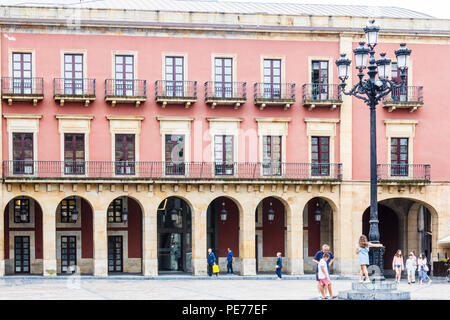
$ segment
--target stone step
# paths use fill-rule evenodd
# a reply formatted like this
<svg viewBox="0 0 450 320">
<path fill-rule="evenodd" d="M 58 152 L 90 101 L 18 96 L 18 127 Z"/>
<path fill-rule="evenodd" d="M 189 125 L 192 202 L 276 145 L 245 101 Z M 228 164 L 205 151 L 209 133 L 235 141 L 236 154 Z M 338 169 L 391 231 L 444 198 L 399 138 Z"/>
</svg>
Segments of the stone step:
<svg viewBox="0 0 450 320">
<path fill-rule="evenodd" d="M 384 290 L 376 291 L 377 290 L 371 291 L 359 291 L 352 290 L 348 291 L 343 291 L 338 293 L 338 299 L 351 300 L 411 300 L 410 292 L 398 291 L 382 291 Z"/>
<path fill-rule="evenodd" d="M 357 291 L 363 291 L 384 290 L 382 291 L 391 290 L 397 290 L 397 283 L 393 281 L 374 281 L 376 282 L 369 283 L 365 283 L 353 282 L 352 285 L 352 290 Z"/>
</svg>

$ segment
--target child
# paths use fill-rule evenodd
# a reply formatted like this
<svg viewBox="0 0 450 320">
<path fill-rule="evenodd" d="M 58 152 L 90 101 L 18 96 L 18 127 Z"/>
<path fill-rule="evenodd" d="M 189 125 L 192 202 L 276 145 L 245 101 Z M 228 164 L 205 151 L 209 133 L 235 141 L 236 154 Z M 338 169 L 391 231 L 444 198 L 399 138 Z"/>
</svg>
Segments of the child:
<svg viewBox="0 0 450 320">
<path fill-rule="evenodd" d="M 392 264 L 393 269 L 396 273 L 395 278 L 397 283 L 400 283 L 401 275 L 402 270 L 404 270 L 404 266 L 402 253 L 401 250 L 397 250 L 396 254 L 394 256 Z"/>
<path fill-rule="evenodd" d="M 331 299 L 338 297 L 332 294 L 332 289 L 331 282 L 328 271 L 327 262 L 330 257 L 329 253 L 325 253 L 322 258 L 319 262 L 318 267 L 318 275 L 319 281 L 321 286 L 320 287 L 321 299 L 326 299 L 325 292 L 325 287 L 327 287 Z"/>
<path fill-rule="evenodd" d="M 412 255 L 412 251 L 409 255 L 409 257 L 406 261 L 406 267 L 408 279 L 408 284 L 410 284 L 413 282 L 414 278 L 415 270 L 416 270 L 416 266 L 413 254 Z"/>
<path fill-rule="evenodd" d="M 367 237 L 365 235 L 361 235 L 359 239 L 359 244 L 357 248 L 356 247 L 356 252 L 358 256 L 358 262 L 360 266 L 360 282 L 363 282 L 363 276 L 365 276 L 365 282 L 366 282 L 370 283 L 370 279 L 369 279 L 367 266 L 370 264 L 369 259 L 369 247 L 383 247 L 383 245 L 381 244 L 374 244 L 368 241 Z"/>
</svg>

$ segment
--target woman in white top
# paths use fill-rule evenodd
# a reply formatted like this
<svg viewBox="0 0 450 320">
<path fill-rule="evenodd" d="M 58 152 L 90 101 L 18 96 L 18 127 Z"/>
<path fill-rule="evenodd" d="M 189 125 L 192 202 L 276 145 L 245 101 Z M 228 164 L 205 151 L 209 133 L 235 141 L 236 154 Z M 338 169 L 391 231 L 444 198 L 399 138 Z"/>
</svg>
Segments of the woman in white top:
<svg viewBox="0 0 450 320">
<path fill-rule="evenodd" d="M 428 277 L 427 273 L 428 269 L 426 256 L 422 253 L 421 253 L 417 262 L 418 266 L 419 274 L 419 284 L 423 284 L 423 282 L 429 280 L 429 284 L 430 283 L 433 281 Z"/>
</svg>

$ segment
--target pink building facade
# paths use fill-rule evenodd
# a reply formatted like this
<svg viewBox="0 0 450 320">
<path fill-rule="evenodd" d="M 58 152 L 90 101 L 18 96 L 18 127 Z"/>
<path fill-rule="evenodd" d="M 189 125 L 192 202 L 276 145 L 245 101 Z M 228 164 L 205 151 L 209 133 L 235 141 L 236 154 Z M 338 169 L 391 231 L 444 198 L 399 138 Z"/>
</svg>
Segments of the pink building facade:
<svg viewBox="0 0 450 320">
<path fill-rule="evenodd" d="M 0 252 L 1 274 L 27 273 L 51 275 L 77 271 L 100 276 L 116 273 L 138 273 L 148 276 L 177 270 L 203 276 L 207 271 L 206 251 L 212 247 L 224 271 L 227 247 L 235 254 L 235 270 L 246 276 L 272 269 L 278 250 L 288 260 L 284 271 L 295 275 L 313 271 L 312 256 L 326 243 L 336 255 L 335 273 L 350 274 L 358 268 L 354 249 L 360 234 L 368 234 L 369 180 L 369 109 L 361 101 L 339 94 L 335 62 L 341 52 L 351 57 L 351 50 L 364 40 L 363 30 L 368 16 L 333 16 L 330 23 L 317 14 L 308 21 L 301 15 L 286 14 L 278 23 L 275 14 L 225 13 L 219 20 L 213 12 L 176 11 L 177 24 L 167 11 L 158 17 L 150 7 L 124 13 L 110 8 L 78 9 L 78 24 L 70 25 L 64 17 L 72 9 L 3 7 L 5 18 L 1 20 L 0 60 L 2 80 L 2 208 Z M 381 242 L 386 244 L 386 268 L 396 250 L 423 252 L 434 262 L 447 257 L 450 216 L 449 128 L 446 121 L 445 103 L 450 100 L 448 89 L 449 21 L 416 16 L 406 28 L 407 17 L 382 16 L 376 20 L 382 29 L 376 50 L 392 58 L 391 79 L 398 79 L 394 52 L 404 41 L 412 51 L 407 90 L 392 93 L 377 108 L 377 135 Z M 263 21 L 257 28 L 252 21 Z M 350 77 L 355 83 L 357 70 Z"/>
</svg>

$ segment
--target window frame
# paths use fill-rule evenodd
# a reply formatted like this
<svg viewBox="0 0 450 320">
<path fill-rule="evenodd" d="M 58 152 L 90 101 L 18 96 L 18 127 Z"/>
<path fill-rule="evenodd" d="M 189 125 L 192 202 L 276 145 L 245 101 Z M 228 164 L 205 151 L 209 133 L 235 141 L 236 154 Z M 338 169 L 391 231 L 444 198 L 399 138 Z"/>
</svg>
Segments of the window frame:
<svg viewBox="0 0 450 320">
<path fill-rule="evenodd" d="M 136 134 L 132 133 L 114 133 L 115 155 L 115 175 L 135 175 L 136 171 Z M 134 153 L 131 161 L 128 156 L 129 150 Z M 118 159 L 117 153 L 122 151 L 122 160 Z M 128 145 L 132 145 L 132 150 L 127 149 Z M 118 146 L 122 146 L 122 150 L 118 150 Z M 132 141 L 126 141 L 132 136 Z M 118 138 L 123 137 L 120 139 L 118 144 Z"/>
<path fill-rule="evenodd" d="M 281 176 L 283 172 L 282 168 L 283 146 L 282 148 L 283 143 L 283 139 L 282 135 L 262 135 L 262 154 L 263 176 Z M 279 160 L 275 160 L 275 153 L 274 148 L 275 144 L 274 142 L 275 138 L 279 138 L 279 151 L 276 153 L 279 153 Z M 266 152 L 270 152 L 268 157 Z M 277 161 L 280 163 L 276 164 L 276 162 Z M 274 169 L 278 171 L 274 172 Z M 269 160 L 269 162 L 266 161 Z"/>
<path fill-rule="evenodd" d="M 122 213 L 124 208 L 124 199 L 123 199 L 119 197 L 119 198 L 114 199 L 108 206 L 107 213 L 107 223 L 123 223 L 122 217 Z M 119 204 L 115 203 L 119 201 Z M 109 219 L 111 218 L 112 220 Z"/>
<path fill-rule="evenodd" d="M 31 221 L 31 205 L 30 201 L 31 202 L 29 198 L 15 198 L 14 201 L 13 214 L 14 214 L 13 218 L 13 222 L 16 223 L 30 223 Z M 27 211 L 27 220 L 25 221 L 21 221 L 21 211 L 24 206 Z M 20 204 L 18 208 L 17 207 L 16 201 L 20 201 Z M 26 204 L 22 203 L 25 202 Z"/>
</svg>

